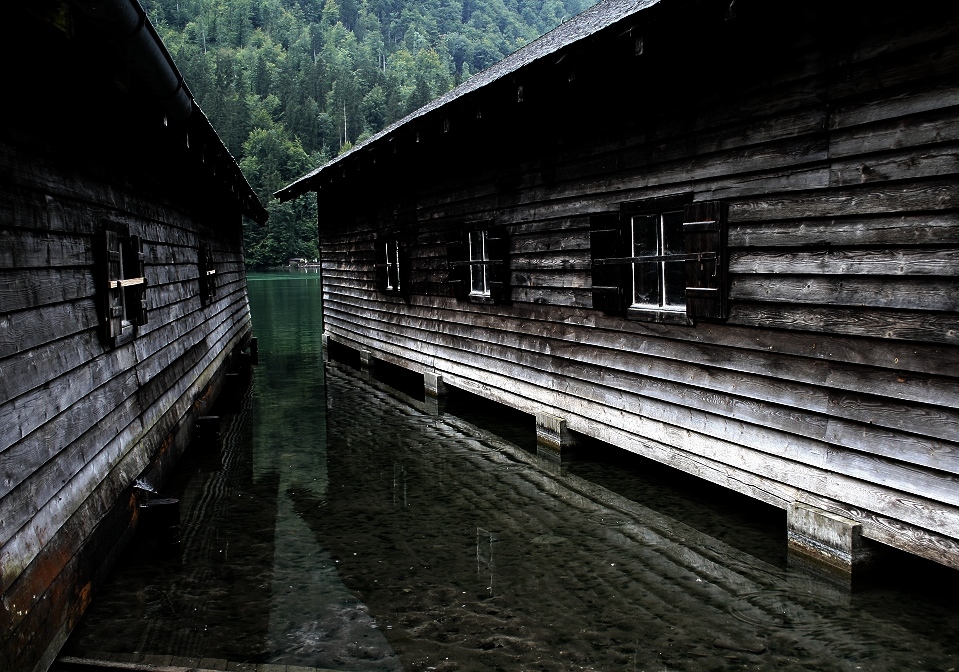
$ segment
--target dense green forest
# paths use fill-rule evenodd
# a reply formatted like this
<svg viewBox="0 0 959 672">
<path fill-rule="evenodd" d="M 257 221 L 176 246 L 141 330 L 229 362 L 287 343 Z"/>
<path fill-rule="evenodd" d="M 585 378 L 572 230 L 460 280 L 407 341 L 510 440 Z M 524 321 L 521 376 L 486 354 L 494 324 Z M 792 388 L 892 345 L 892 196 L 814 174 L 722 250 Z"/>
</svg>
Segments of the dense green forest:
<svg viewBox="0 0 959 672">
<path fill-rule="evenodd" d="M 282 205 L 270 197 L 275 190 L 353 146 L 499 60 L 589 6 L 596 0 L 142 0 L 143 5 L 200 104 L 271 213 L 267 227 L 247 223 L 245 230 L 246 259 L 252 266 L 277 265 L 292 257 L 317 257 L 315 201 L 307 197 Z"/>
</svg>

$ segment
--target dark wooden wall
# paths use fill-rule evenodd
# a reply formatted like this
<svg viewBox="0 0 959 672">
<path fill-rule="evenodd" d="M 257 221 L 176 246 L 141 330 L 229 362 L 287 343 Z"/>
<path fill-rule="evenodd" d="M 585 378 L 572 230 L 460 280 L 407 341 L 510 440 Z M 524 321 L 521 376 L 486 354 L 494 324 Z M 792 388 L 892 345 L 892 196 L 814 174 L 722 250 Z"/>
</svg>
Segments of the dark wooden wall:
<svg viewBox="0 0 959 672">
<path fill-rule="evenodd" d="M 177 191 L 166 190 L 154 177 L 46 146 L 43 139 L 5 130 L 0 136 L 0 473 L 0 634 L 0 670 L 26 670 L 48 663 L 89 601 L 92 588 L 137 514 L 133 481 L 150 468 L 150 477 L 159 477 L 190 440 L 194 416 L 208 410 L 219 387 L 228 357 L 249 338 L 251 329 L 240 233 L 240 211 L 224 204 L 219 217 L 197 216 L 197 209 Z M 113 348 L 101 338 L 97 308 L 94 245 L 102 221 L 121 223 L 144 240 L 149 321 L 131 341 Z M 201 243 L 211 248 L 217 273 L 215 297 L 204 306 L 200 296 L 198 253 Z M 171 168 L 147 152 L 162 170 Z"/>
<path fill-rule="evenodd" d="M 530 412 L 550 412 L 567 419 L 569 427 L 778 506 L 802 501 L 862 521 L 864 536 L 959 568 L 959 86 L 959 19 L 950 5 L 905 7 L 898 3 L 809 3 L 784 9 L 742 3 L 735 19 L 724 21 L 725 3 L 706 3 L 687 13 L 650 13 L 629 28 L 589 41 L 456 101 L 387 147 L 375 147 L 319 185 L 325 324 L 333 339 L 418 371 L 437 371 L 449 383 Z M 591 309 L 589 217 L 627 201 L 691 192 L 697 200 L 723 199 L 729 205 L 730 318 L 725 323 L 685 326 L 629 321 Z M 464 224 L 489 218 L 509 230 L 512 303 L 484 306 L 451 298 L 446 291 L 445 239 Z M 373 248 L 375 232 L 405 222 L 412 263 L 412 294 L 407 298 L 376 293 Z"/>
</svg>

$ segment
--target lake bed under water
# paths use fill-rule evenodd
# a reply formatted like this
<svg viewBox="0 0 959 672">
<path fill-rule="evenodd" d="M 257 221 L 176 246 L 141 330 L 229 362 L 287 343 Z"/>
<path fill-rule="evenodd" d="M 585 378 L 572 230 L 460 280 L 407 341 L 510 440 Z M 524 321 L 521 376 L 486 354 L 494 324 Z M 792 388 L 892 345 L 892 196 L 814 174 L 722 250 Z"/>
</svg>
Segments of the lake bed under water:
<svg viewBox="0 0 959 672">
<path fill-rule="evenodd" d="M 584 442 L 578 460 L 561 468 L 536 456 L 533 418 L 455 390 L 442 408 L 425 401 L 416 377 L 382 365 L 373 377 L 322 353 L 319 278 L 307 275 L 251 274 L 249 289 L 260 360 L 251 386 L 223 409 L 222 449 L 192 449 L 160 494 L 181 499 L 181 543 L 176 554 L 161 554 L 146 535 L 137 538 L 79 624 L 63 652 L 72 656 L 147 654 L 362 671 L 423 670 L 959 670 L 958 572 L 899 555 L 877 584 L 852 593 L 788 566 L 784 512 L 597 443 Z"/>
</svg>

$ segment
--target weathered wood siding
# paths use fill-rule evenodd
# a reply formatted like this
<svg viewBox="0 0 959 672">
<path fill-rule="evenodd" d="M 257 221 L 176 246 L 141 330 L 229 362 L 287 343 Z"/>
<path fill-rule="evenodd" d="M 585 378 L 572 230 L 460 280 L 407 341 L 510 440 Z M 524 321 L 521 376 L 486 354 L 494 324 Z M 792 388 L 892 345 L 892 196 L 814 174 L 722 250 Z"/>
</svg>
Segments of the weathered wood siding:
<svg viewBox="0 0 959 672">
<path fill-rule="evenodd" d="M 582 47 L 455 102 L 444 122 L 424 123 L 405 145 L 398 131 L 393 152 L 374 148 L 318 188 L 325 325 L 332 338 L 416 370 L 441 372 L 446 382 L 530 412 L 549 411 L 582 432 L 781 507 L 798 500 L 862 521 L 864 536 L 959 568 L 959 86 L 959 23 L 953 6 L 910 10 L 898 4 L 792 6 L 785 22 L 779 8 L 745 5 L 733 20 L 723 21 L 724 3 L 705 3 L 711 11 L 665 14 Z M 589 215 L 616 210 L 621 202 L 688 192 L 698 200 L 723 199 L 729 206 L 730 318 L 724 323 L 686 326 L 629 321 L 591 309 Z M 445 241 L 463 223 L 490 218 L 510 232 L 511 304 L 481 305 L 447 297 Z M 415 223 L 407 228 L 413 286 L 409 299 L 376 293 L 372 240 L 378 230 L 396 225 L 412 210 Z"/>
<path fill-rule="evenodd" d="M 192 418 L 210 406 L 228 356 L 250 336 L 250 324 L 238 214 L 221 221 L 198 221 L 193 214 L 128 176 L 91 167 L 81 174 L 51 154 L 38 162 L 37 148 L 6 139 L 0 148 L 0 360 L 0 552 L 4 669 L 28 669 L 49 644 L 48 633 L 61 642 L 88 603 L 90 574 L 75 586 L 75 581 L 106 560 L 126 526 L 119 521 L 112 535 L 99 528 L 116 500 L 123 512 L 109 514 L 127 524 L 135 514 L 134 480 L 149 467 L 163 471 L 192 436 Z M 98 329 L 94 275 L 94 237 L 102 220 L 121 222 L 144 239 L 149 321 L 131 341 L 113 348 L 103 342 Z M 197 253 L 201 242 L 212 248 L 217 265 L 216 298 L 206 306 L 201 304 Z"/>
</svg>

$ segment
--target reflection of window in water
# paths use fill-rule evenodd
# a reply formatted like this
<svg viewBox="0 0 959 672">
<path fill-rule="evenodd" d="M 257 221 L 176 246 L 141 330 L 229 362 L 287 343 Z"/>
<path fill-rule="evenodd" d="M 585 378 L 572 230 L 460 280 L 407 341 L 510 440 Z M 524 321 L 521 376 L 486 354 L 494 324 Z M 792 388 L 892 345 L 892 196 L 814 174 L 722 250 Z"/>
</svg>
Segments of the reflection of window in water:
<svg viewBox="0 0 959 672">
<path fill-rule="evenodd" d="M 401 490 L 402 504 L 404 507 L 408 506 L 407 499 L 407 483 L 405 466 L 401 464 L 394 464 L 393 491 L 393 506 L 397 505 Z"/>
<path fill-rule="evenodd" d="M 480 527 L 477 527 L 477 542 L 476 546 L 477 568 L 477 575 L 480 579 L 484 579 L 488 573 L 488 584 L 486 588 L 487 596 L 491 598 L 494 594 L 494 576 L 493 545 L 496 540 L 494 534 Z"/>
</svg>

